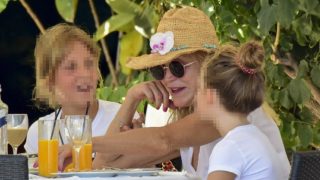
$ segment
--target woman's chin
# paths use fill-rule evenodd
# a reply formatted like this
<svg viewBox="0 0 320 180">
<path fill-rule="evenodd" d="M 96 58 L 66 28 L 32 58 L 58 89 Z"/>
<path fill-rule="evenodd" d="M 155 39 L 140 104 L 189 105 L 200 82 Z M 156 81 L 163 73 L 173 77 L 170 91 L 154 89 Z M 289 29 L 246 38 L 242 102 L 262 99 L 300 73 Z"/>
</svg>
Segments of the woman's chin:
<svg viewBox="0 0 320 180">
<path fill-rule="evenodd" d="M 188 107 L 192 105 L 192 101 L 190 102 L 191 101 L 181 100 L 173 100 L 173 103 L 175 107 L 180 108 L 184 108 Z"/>
</svg>

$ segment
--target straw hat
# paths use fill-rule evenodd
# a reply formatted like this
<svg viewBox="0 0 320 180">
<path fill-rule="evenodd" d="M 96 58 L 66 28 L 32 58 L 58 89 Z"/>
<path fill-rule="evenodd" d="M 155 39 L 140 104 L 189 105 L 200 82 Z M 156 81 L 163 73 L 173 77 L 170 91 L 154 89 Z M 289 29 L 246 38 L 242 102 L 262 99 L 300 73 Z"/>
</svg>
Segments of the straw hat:
<svg viewBox="0 0 320 180">
<path fill-rule="evenodd" d="M 192 7 L 184 7 L 170 10 L 166 12 L 159 23 L 157 30 L 157 33 L 153 35 L 150 39 L 151 54 L 144 55 L 137 57 L 131 57 L 128 59 L 127 66 L 133 69 L 143 69 L 159 65 L 165 64 L 182 55 L 189 54 L 198 51 L 202 51 L 209 52 L 213 50 L 218 44 L 218 39 L 216 34 L 215 29 L 208 16 L 202 11 Z"/>
</svg>

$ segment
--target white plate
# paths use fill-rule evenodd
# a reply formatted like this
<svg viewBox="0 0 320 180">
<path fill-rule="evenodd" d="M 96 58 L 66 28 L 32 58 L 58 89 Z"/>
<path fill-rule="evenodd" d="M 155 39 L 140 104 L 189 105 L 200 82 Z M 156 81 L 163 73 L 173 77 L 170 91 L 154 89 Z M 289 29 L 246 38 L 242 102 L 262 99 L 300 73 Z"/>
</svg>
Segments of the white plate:
<svg viewBox="0 0 320 180">
<path fill-rule="evenodd" d="M 73 177 L 71 176 L 84 177 L 86 178 L 91 177 L 108 177 L 125 176 L 132 176 L 136 177 L 147 176 L 155 176 L 159 175 L 159 171 L 127 171 L 119 170 L 121 171 L 113 170 L 109 170 L 107 171 L 99 171 L 81 172 L 68 172 L 56 173 L 57 177 Z"/>
</svg>

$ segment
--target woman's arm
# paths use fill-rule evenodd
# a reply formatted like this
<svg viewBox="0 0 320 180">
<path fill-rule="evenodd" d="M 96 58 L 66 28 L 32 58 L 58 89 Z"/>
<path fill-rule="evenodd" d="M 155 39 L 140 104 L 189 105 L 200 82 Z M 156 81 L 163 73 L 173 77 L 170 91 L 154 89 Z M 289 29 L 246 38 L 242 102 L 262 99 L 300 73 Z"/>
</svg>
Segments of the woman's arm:
<svg viewBox="0 0 320 180">
<path fill-rule="evenodd" d="M 153 155 L 146 155 L 142 154 L 136 155 L 129 155 L 121 156 L 115 160 L 110 162 L 106 162 L 101 159 L 95 159 L 93 163 L 93 168 L 96 169 L 104 168 L 109 167 L 123 168 L 127 168 L 150 167 L 156 164 L 173 159 L 179 156 L 180 152 L 178 150 L 171 152 L 168 154 L 163 156 Z M 104 154 L 100 154 L 101 157 Z"/>
<path fill-rule="evenodd" d="M 99 152 L 115 154 L 129 154 L 136 155 L 142 153 L 150 155 L 155 154 L 164 155 L 174 150 L 182 147 L 186 147 L 205 144 L 210 142 L 220 137 L 219 133 L 217 131 L 214 127 L 211 121 L 203 121 L 199 120 L 198 115 L 194 113 L 178 121 L 168 125 L 164 127 L 148 128 L 135 129 L 117 134 L 106 136 L 97 137 L 93 138 L 93 152 Z"/>
<path fill-rule="evenodd" d="M 157 154 L 159 157 L 164 156 L 177 149 L 182 147 L 197 146 L 208 143 L 221 137 L 214 127 L 211 121 L 204 121 L 199 119 L 197 114 L 193 113 L 178 121 L 164 127 L 156 128 L 147 128 L 135 129 L 128 131 L 108 136 L 93 137 L 93 152 L 116 154 L 135 155 L 139 155 L 143 154 L 144 156 Z M 59 156 L 59 167 L 62 167 L 64 160 L 65 159 L 71 156 L 72 152 L 71 148 L 65 147 L 61 148 Z"/>
<path fill-rule="evenodd" d="M 236 177 L 236 175 L 232 173 L 225 171 L 213 171 L 215 172 L 211 172 L 208 176 L 208 180 L 234 180 Z"/>
</svg>

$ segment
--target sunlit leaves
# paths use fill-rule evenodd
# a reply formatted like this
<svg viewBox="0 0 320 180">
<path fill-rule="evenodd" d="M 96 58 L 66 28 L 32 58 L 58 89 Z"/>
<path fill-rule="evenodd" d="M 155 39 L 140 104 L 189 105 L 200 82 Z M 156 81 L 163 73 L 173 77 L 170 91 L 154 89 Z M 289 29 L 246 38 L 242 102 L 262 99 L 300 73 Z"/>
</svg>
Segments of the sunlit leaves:
<svg viewBox="0 0 320 180">
<path fill-rule="evenodd" d="M 134 16 L 135 15 L 131 14 L 121 13 L 123 14 L 114 15 L 106 21 L 99 27 L 94 36 L 94 39 L 97 41 L 101 39 L 110 33 L 118 30 L 133 20 Z"/>
<path fill-rule="evenodd" d="M 137 4 L 131 1 L 127 0 L 105 0 L 111 8 L 116 14 L 112 16 L 100 26 L 94 36 L 95 40 L 99 40 L 107 35 L 111 32 L 115 31 L 128 32 L 135 28 L 137 32 L 144 36 L 148 38 L 155 32 L 155 25 L 158 21 L 158 16 L 155 12 L 154 7 L 147 5 L 143 8 Z"/>
<path fill-rule="evenodd" d="M 5 9 L 9 1 L 10 0 L 0 0 L 0 13 Z"/>
<path fill-rule="evenodd" d="M 209 17 L 210 17 L 215 13 L 213 4 L 210 4 L 212 3 L 206 1 L 202 1 L 200 4 L 200 6 L 199 6 L 202 11 Z"/>
<path fill-rule="evenodd" d="M 74 20 L 77 8 L 78 0 L 55 0 L 55 4 L 58 11 L 58 12 L 63 19 L 68 22 L 74 22 Z"/>
<path fill-rule="evenodd" d="M 127 92 L 127 88 L 124 86 L 119 86 L 115 88 L 113 88 L 108 86 L 104 86 L 106 87 L 99 88 L 97 92 L 97 96 L 99 99 L 108 100 L 114 102 L 122 103 Z"/>
<path fill-rule="evenodd" d="M 145 37 L 147 38 L 151 37 L 151 35 L 155 33 L 155 25 L 157 21 L 158 23 L 158 17 L 154 10 L 152 6 L 146 6 L 142 13 L 136 14 L 134 21 L 134 26 L 135 30 Z"/>
<path fill-rule="evenodd" d="M 137 56 L 141 50 L 143 46 L 143 38 L 139 33 L 134 30 L 124 35 L 123 36 L 120 41 L 120 61 L 121 69 L 122 73 L 127 75 L 131 73 L 131 69 L 127 68 L 126 65 L 127 59 L 130 57 Z"/>
<path fill-rule="evenodd" d="M 134 14 L 141 13 L 142 11 L 142 7 L 141 7 L 135 3 L 129 0 L 106 0 L 107 4 L 111 7 L 112 10 L 118 14 L 124 14 L 122 13 L 129 14 Z"/>
</svg>

